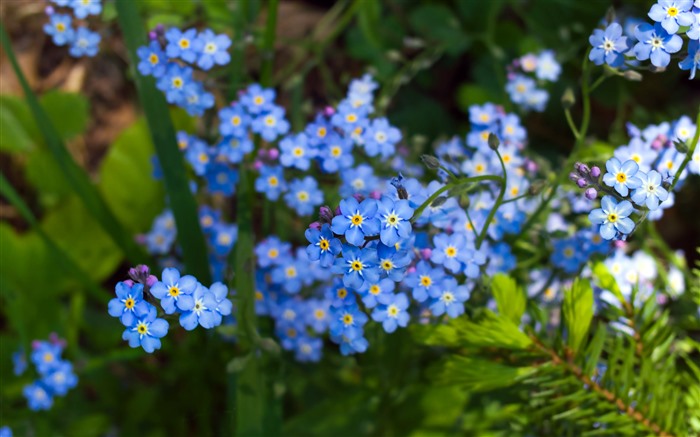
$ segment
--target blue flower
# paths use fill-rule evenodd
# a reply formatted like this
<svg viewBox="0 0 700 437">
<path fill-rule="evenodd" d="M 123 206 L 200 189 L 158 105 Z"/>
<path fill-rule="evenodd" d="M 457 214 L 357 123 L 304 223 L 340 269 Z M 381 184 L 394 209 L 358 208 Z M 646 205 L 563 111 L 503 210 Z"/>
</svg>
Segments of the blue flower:
<svg viewBox="0 0 700 437">
<path fill-rule="evenodd" d="M 137 68 L 142 75 L 148 76 L 150 75 L 156 78 L 161 78 L 166 73 L 167 61 L 166 56 L 160 45 L 157 41 L 151 41 L 148 46 L 142 46 L 138 48 L 137 53 L 139 60 Z"/>
<path fill-rule="evenodd" d="M 96 55 L 99 49 L 99 44 L 101 40 L 101 36 L 97 32 L 93 32 L 84 27 L 78 27 L 77 29 L 69 50 L 69 54 L 74 57 L 80 57 L 85 56 L 92 57 Z"/>
<path fill-rule="evenodd" d="M 615 201 L 614 197 L 607 195 L 601 199 L 601 208 L 595 209 L 589 213 L 589 220 L 594 224 L 601 224 L 600 233 L 603 238 L 607 240 L 613 239 L 619 231 L 623 235 L 631 233 L 635 226 L 633 220 L 628 217 L 634 210 L 630 202 L 625 200 L 619 203 Z"/>
<path fill-rule="evenodd" d="M 52 370 L 44 375 L 41 379 L 44 387 L 48 389 L 52 394 L 62 396 L 66 394 L 68 390 L 75 387 L 79 380 L 73 371 L 73 367 L 71 363 L 67 361 L 60 361 Z"/>
<path fill-rule="evenodd" d="M 486 255 L 482 249 L 476 249 L 472 243 L 468 243 L 465 249 L 460 251 L 459 255 L 459 259 L 465 266 L 463 271 L 466 277 L 474 279 L 480 275 L 480 267 L 484 265 L 487 259 Z"/>
<path fill-rule="evenodd" d="M 189 310 L 193 307 L 194 303 L 192 296 L 198 284 L 197 280 L 191 275 L 181 276 L 179 271 L 175 268 L 165 268 L 162 273 L 162 281 L 158 281 L 151 287 L 150 292 L 153 296 L 160 300 L 163 308 L 166 314 L 173 314 L 178 310 L 185 311 Z"/>
<path fill-rule="evenodd" d="M 303 170 L 308 170 L 310 166 L 310 162 L 316 155 L 316 149 L 309 147 L 307 138 L 304 133 L 300 133 L 283 139 L 278 143 L 281 151 L 280 162 L 284 167 L 291 167 Z"/>
<path fill-rule="evenodd" d="M 305 319 L 305 323 L 318 334 L 324 333 L 328 328 L 330 321 L 329 310 L 330 312 L 330 301 L 323 299 L 322 300 L 316 299 L 310 299 L 306 301 L 307 309 L 304 313 Z"/>
<path fill-rule="evenodd" d="M 164 34 L 167 41 L 166 53 L 169 58 L 179 58 L 186 62 L 191 63 L 195 62 L 198 53 L 194 48 L 194 42 L 197 36 L 197 29 L 189 29 L 184 32 L 176 28 L 171 28 Z"/>
<path fill-rule="evenodd" d="M 43 375 L 51 371 L 60 361 L 63 348 L 60 344 L 52 342 L 41 341 L 36 344 L 33 344 L 33 349 L 30 358 L 36 369 L 39 374 Z"/>
<path fill-rule="evenodd" d="M 355 198 L 351 197 L 340 201 L 340 215 L 335 216 L 332 221 L 331 229 L 335 234 L 344 235 L 349 243 L 356 246 L 361 246 L 364 242 L 365 237 L 374 236 L 380 233 L 380 220 L 376 216 L 378 209 L 377 201 L 369 198 L 364 200 L 359 204 Z"/>
<path fill-rule="evenodd" d="M 284 108 L 273 105 L 268 113 L 261 114 L 254 119 L 252 123 L 252 131 L 260 135 L 266 141 L 270 142 L 275 140 L 280 135 L 284 135 L 288 132 L 290 127 L 289 123 L 285 118 L 285 112 Z"/>
<path fill-rule="evenodd" d="M 176 63 L 169 63 L 165 73 L 157 82 L 157 88 L 165 93 L 167 101 L 172 104 L 176 104 L 186 99 L 186 87 L 192 80 L 192 68 L 185 66 L 181 66 Z"/>
<path fill-rule="evenodd" d="M 359 308 L 356 303 L 355 305 L 337 307 L 331 308 L 330 321 L 330 332 L 332 336 L 345 336 L 349 338 L 354 338 L 358 335 L 362 335 L 362 328 L 368 320 L 368 318 Z"/>
<path fill-rule="evenodd" d="M 682 60 L 679 64 L 679 68 L 682 70 L 690 70 L 690 80 L 694 79 L 696 71 L 700 66 L 700 41 L 696 40 L 691 40 L 688 45 L 688 53 L 686 58 Z"/>
<path fill-rule="evenodd" d="M 319 338 L 306 335 L 301 335 L 296 342 L 295 355 L 295 359 L 300 362 L 320 362 L 323 345 L 323 341 Z"/>
<path fill-rule="evenodd" d="M 27 399 L 29 409 L 33 411 L 46 410 L 50 409 L 53 404 L 53 397 L 48 389 L 40 382 L 38 381 L 24 387 L 23 392 L 24 397 Z"/>
<path fill-rule="evenodd" d="M 237 239 L 238 233 L 238 229 L 236 224 L 231 224 L 219 223 L 213 228 L 209 238 L 209 241 L 215 254 L 219 256 L 227 256 L 231 251 Z"/>
<path fill-rule="evenodd" d="M 368 156 L 373 157 L 379 155 L 384 159 L 388 158 L 395 153 L 396 145 L 402 138 L 401 132 L 396 128 L 390 125 L 386 118 L 378 118 L 373 120 L 363 132 L 362 136 L 364 145 L 364 149 Z"/>
<path fill-rule="evenodd" d="M 356 304 L 355 291 L 346 286 L 341 278 L 333 278 L 333 283 L 331 287 L 326 288 L 325 297 L 329 301 L 331 306 L 337 307 Z"/>
<path fill-rule="evenodd" d="M 332 173 L 336 172 L 341 169 L 347 169 L 353 165 L 354 159 L 352 154 L 353 142 L 349 139 L 340 135 L 335 132 L 331 132 L 326 137 L 325 141 L 318 145 L 319 155 L 321 159 L 321 167 L 325 172 Z"/>
<path fill-rule="evenodd" d="M 137 319 L 133 326 L 126 328 L 122 335 L 122 339 L 128 341 L 129 346 L 133 348 L 142 347 L 148 354 L 153 352 L 161 347 L 161 342 L 160 338 L 164 337 L 167 333 L 169 326 L 167 321 L 163 319 L 157 318 L 157 312 L 154 306 L 150 306 L 149 311 Z"/>
<path fill-rule="evenodd" d="M 192 167 L 196 176 L 203 176 L 205 175 L 213 153 L 213 150 L 203 141 L 198 139 L 192 142 L 187 148 L 185 152 L 185 157 Z"/>
<path fill-rule="evenodd" d="M 371 191 L 380 189 L 379 184 L 379 179 L 374 175 L 374 171 L 372 167 L 366 164 L 362 164 L 354 168 L 348 168 L 341 173 L 341 178 L 343 183 L 339 190 L 341 196 L 346 197 L 356 194 L 369 195 Z"/>
<path fill-rule="evenodd" d="M 463 314 L 465 310 L 464 302 L 468 300 L 470 296 L 469 290 L 466 285 L 458 286 L 456 280 L 451 277 L 447 277 L 437 286 L 431 289 L 431 298 L 430 311 L 436 316 L 441 316 L 446 312 L 450 318 L 455 318 Z"/>
<path fill-rule="evenodd" d="M 692 0 L 658 0 L 658 3 L 652 6 L 648 14 L 649 17 L 656 22 L 660 23 L 663 28 L 670 34 L 674 34 L 679 30 L 680 26 L 689 26 L 694 23 L 695 19 L 691 11 L 692 5 Z"/>
<path fill-rule="evenodd" d="M 7 426 L 4 426 L 0 427 L 0 437 L 13 437 L 12 430 Z"/>
<path fill-rule="evenodd" d="M 670 62 L 670 54 L 678 52 L 682 46 L 682 38 L 678 35 L 669 34 L 658 22 L 654 26 L 645 23 L 638 26 L 635 32 L 635 35 L 639 42 L 634 46 L 634 53 L 637 59 L 642 61 L 650 59 L 652 64 L 657 67 L 666 67 Z"/>
<path fill-rule="evenodd" d="M 378 85 L 370 74 L 364 74 L 361 78 L 352 80 L 349 85 L 347 96 L 349 101 L 353 103 L 360 101 L 365 103 L 363 104 L 370 104 L 373 99 L 373 92 L 377 89 Z"/>
<path fill-rule="evenodd" d="M 295 294 L 300 291 L 304 282 L 309 282 L 309 277 L 308 264 L 291 256 L 288 256 L 283 259 L 281 259 L 277 267 L 272 270 L 271 279 L 274 284 L 280 285 L 283 290 L 291 294 Z"/>
<path fill-rule="evenodd" d="M 376 215 L 380 222 L 380 236 L 381 242 L 388 246 L 392 246 L 402 239 L 410 237 L 412 230 L 412 226 L 409 220 L 413 217 L 414 210 L 409 204 L 408 200 L 400 200 L 394 201 L 388 197 L 383 197 L 377 202 L 378 208 Z"/>
<path fill-rule="evenodd" d="M 550 50 L 544 50 L 539 55 L 535 75 L 539 80 L 556 81 L 561 73 L 561 65 L 556 61 L 554 52 Z"/>
<path fill-rule="evenodd" d="M 594 64 L 599 65 L 606 63 L 613 67 L 620 67 L 624 62 L 624 53 L 628 51 L 630 47 L 627 41 L 627 37 L 622 35 L 622 27 L 617 23 L 612 23 L 604 31 L 600 29 L 595 29 L 593 33 L 589 38 L 592 48 L 589 54 L 589 58 Z"/>
<path fill-rule="evenodd" d="M 498 116 L 496 105 L 490 103 L 486 103 L 482 105 L 472 105 L 468 107 L 470 124 L 484 128 L 492 127 L 497 120 Z"/>
<path fill-rule="evenodd" d="M 71 25 L 72 20 L 70 16 L 65 14 L 54 14 L 50 16 L 50 22 L 44 25 L 44 31 L 47 35 L 51 36 L 54 43 L 59 46 L 65 45 L 73 41 L 75 32 Z"/>
<path fill-rule="evenodd" d="M 340 353 L 345 356 L 357 353 L 363 353 L 368 349 L 369 344 L 366 338 L 364 338 L 362 330 L 358 330 L 360 331 L 354 332 L 352 336 L 347 335 L 331 336 L 331 340 L 339 344 L 340 344 Z"/>
<path fill-rule="evenodd" d="M 562 269 L 566 272 L 572 274 L 577 272 L 583 262 L 587 260 L 586 255 L 581 249 L 581 245 L 579 239 L 575 237 L 552 240 L 553 251 L 550 259 L 553 265 Z"/>
<path fill-rule="evenodd" d="M 70 6 L 74 9 L 74 13 L 77 18 L 81 19 L 85 19 L 89 15 L 99 15 L 102 10 L 101 0 L 72 0 Z"/>
<path fill-rule="evenodd" d="M 676 174 L 685 158 L 685 154 L 680 153 L 674 148 L 668 148 L 663 151 L 659 157 L 656 167 L 657 171 L 661 174 L 663 178 L 670 179 L 676 176 Z M 682 181 L 687 175 L 687 170 L 684 170 L 683 174 L 679 177 Z"/>
<path fill-rule="evenodd" d="M 358 290 L 358 294 L 362 296 L 362 301 L 366 308 L 371 309 L 378 305 L 380 297 L 386 294 L 392 294 L 396 286 L 395 282 L 388 278 L 386 278 L 373 282 L 366 281 L 362 287 Z"/>
<path fill-rule="evenodd" d="M 343 282 L 345 286 L 350 288 L 359 289 L 365 281 L 376 282 L 379 278 L 379 273 L 377 267 L 377 253 L 375 249 L 370 248 L 362 249 L 348 245 L 343 245 L 342 254 L 343 257 L 336 259 L 333 269 L 334 273 L 343 274 Z"/>
<path fill-rule="evenodd" d="M 635 176 L 638 174 L 639 168 L 638 164 L 633 160 L 629 160 L 622 163 L 616 158 L 612 157 L 606 163 L 607 172 L 603 177 L 603 182 L 608 186 L 613 187 L 621 196 L 626 197 L 629 193 L 629 189 L 637 189 L 640 185 L 640 180 Z"/>
<path fill-rule="evenodd" d="M 13 368 L 13 372 L 15 376 L 19 376 L 24 373 L 28 366 L 27 360 L 23 350 L 21 349 L 12 354 Z"/>
<path fill-rule="evenodd" d="M 263 165 L 260 170 L 260 175 L 255 182 L 255 188 L 257 192 L 264 193 L 269 200 L 276 201 L 282 192 L 286 191 L 287 187 L 284 179 L 283 168 L 280 166 L 265 166 Z"/>
<path fill-rule="evenodd" d="M 309 260 L 314 261 L 318 260 L 321 267 L 330 267 L 334 262 L 336 256 L 341 252 L 342 246 L 339 239 L 335 238 L 328 224 L 323 224 L 320 230 L 309 228 L 305 232 L 305 237 L 310 243 L 306 249 Z"/>
<path fill-rule="evenodd" d="M 285 194 L 285 202 L 291 207 L 293 207 L 300 216 L 310 215 L 314 212 L 315 208 L 323 203 L 323 192 L 318 188 L 318 184 L 312 176 L 307 176 L 303 179 L 295 179 L 290 182 L 289 192 Z"/>
<path fill-rule="evenodd" d="M 346 136 L 361 135 L 363 131 L 367 126 L 368 122 L 367 116 L 369 110 L 367 106 L 353 106 L 349 101 L 343 101 L 338 105 L 336 113 L 331 118 L 331 123 L 336 127 L 342 130 Z"/>
<path fill-rule="evenodd" d="M 214 295 L 210 290 L 198 283 L 192 296 L 194 303 L 190 310 L 184 311 L 180 314 L 179 322 L 182 327 L 189 331 L 193 330 L 199 325 L 206 329 L 211 329 L 217 325 L 217 321 L 221 321 L 220 315 L 217 316 L 216 310 L 218 303 Z"/>
<path fill-rule="evenodd" d="M 255 115 L 269 111 L 274 107 L 275 91 L 272 89 L 267 89 L 263 88 L 258 84 L 251 84 L 246 90 L 246 92 L 240 97 L 240 102 L 250 114 Z"/>
<path fill-rule="evenodd" d="M 241 137 L 233 136 L 225 136 L 217 145 L 220 154 L 226 157 L 227 160 L 231 163 L 236 164 L 240 163 L 245 155 L 253 151 L 254 145 L 250 138 L 246 136 Z"/>
<path fill-rule="evenodd" d="M 126 326 L 132 326 L 136 318 L 148 311 L 149 304 L 143 300 L 143 285 L 137 282 L 131 286 L 124 282 L 118 282 L 115 288 L 117 297 L 110 300 L 108 306 L 108 312 L 111 317 L 119 317 L 122 324 Z"/>
<path fill-rule="evenodd" d="M 651 170 L 648 174 L 642 173 L 638 176 L 641 183 L 639 187 L 633 192 L 631 197 L 632 201 L 638 205 L 645 206 L 651 210 L 656 210 L 661 202 L 664 202 L 668 197 L 668 192 L 662 185 L 662 179 L 661 174 L 654 170 Z"/>
<path fill-rule="evenodd" d="M 227 164 L 224 164 L 216 162 L 208 167 L 205 175 L 208 185 L 209 192 L 213 194 L 219 193 L 225 196 L 232 196 L 235 192 L 236 185 L 239 180 L 239 176 L 238 172 Z"/>
<path fill-rule="evenodd" d="M 197 65 L 205 71 L 210 69 L 215 65 L 226 65 L 231 59 L 227 50 L 231 44 L 230 38 L 224 34 L 216 35 L 211 29 L 205 29 L 200 33 L 192 43 L 194 49 L 199 55 L 197 61 Z"/>
<path fill-rule="evenodd" d="M 255 249 L 255 253 L 257 257 L 257 263 L 262 268 L 266 268 L 273 265 L 279 265 L 280 262 L 287 257 L 291 256 L 291 244 L 283 242 L 276 236 L 271 236 L 258 244 Z"/>
<path fill-rule="evenodd" d="M 411 259 L 409 252 L 401 250 L 402 251 L 397 250 L 395 246 L 387 246 L 381 243 L 377 245 L 378 270 L 382 276 L 386 276 L 390 279 L 396 282 L 400 282 L 403 278 L 407 267 L 410 263 Z"/>
<path fill-rule="evenodd" d="M 181 99 L 174 103 L 186 110 L 189 115 L 196 116 L 201 116 L 205 110 L 214 107 L 214 98 L 212 94 L 207 92 L 204 87 L 200 82 L 193 81 L 185 85 L 183 95 Z"/>
<path fill-rule="evenodd" d="M 466 243 L 466 239 L 463 234 L 457 233 L 449 235 L 442 233 L 434 236 L 433 241 L 435 247 L 432 251 L 430 260 L 436 264 L 442 264 L 447 269 L 454 273 L 458 273 L 463 267 L 461 260 L 462 252 L 467 250 Z"/>
<path fill-rule="evenodd" d="M 146 236 L 146 244 L 150 253 L 159 254 L 166 254 L 170 249 L 176 237 L 176 231 L 174 217 L 171 210 L 166 210 L 154 220 L 153 226 L 149 233 Z"/>
<path fill-rule="evenodd" d="M 528 96 L 536 87 L 534 80 L 528 77 L 518 74 L 516 74 L 514 78 L 507 83 L 506 88 L 511 100 L 512 101 L 517 104 L 525 104 Z"/>
<path fill-rule="evenodd" d="M 239 104 L 233 104 L 235 105 L 225 107 L 220 110 L 218 115 L 220 120 L 219 131 L 222 136 L 234 136 L 240 138 L 246 137 L 248 128 L 250 126 L 251 120 L 250 116 L 246 113 L 243 106 Z"/>
<path fill-rule="evenodd" d="M 415 270 L 409 272 L 404 283 L 412 289 L 412 295 L 415 300 L 422 303 L 428 299 L 431 288 L 436 286 L 444 279 L 445 275 L 444 271 L 440 268 L 434 268 L 426 261 L 420 261 L 416 266 Z"/>
<path fill-rule="evenodd" d="M 410 317 L 407 311 L 409 304 L 408 299 L 404 293 L 396 294 L 384 294 L 379 299 L 380 305 L 376 307 L 372 313 L 372 319 L 377 322 L 381 322 L 384 330 L 388 333 L 392 333 L 399 327 L 406 327 L 409 321 Z"/>
</svg>

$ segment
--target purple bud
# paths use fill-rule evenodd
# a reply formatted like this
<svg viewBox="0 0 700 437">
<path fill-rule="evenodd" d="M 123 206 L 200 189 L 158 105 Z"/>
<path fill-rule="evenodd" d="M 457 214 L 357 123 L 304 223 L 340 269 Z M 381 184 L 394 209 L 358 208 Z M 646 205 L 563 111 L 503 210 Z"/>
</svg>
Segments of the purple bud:
<svg viewBox="0 0 700 437">
<path fill-rule="evenodd" d="M 576 182 L 579 188 L 583 188 L 587 186 L 588 184 L 588 182 L 583 178 L 579 178 Z"/>
<path fill-rule="evenodd" d="M 273 148 L 268 150 L 268 157 L 272 160 L 276 160 L 279 156 L 279 151 L 277 148 Z"/>
<path fill-rule="evenodd" d="M 423 248 L 425 249 L 421 249 L 420 252 L 421 257 L 425 260 L 429 260 L 430 259 L 432 254 L 432 250 L 429 248 Z"/>
<path fill-rule="evenodd" d="M 657 293 L 657 299 L 656 297 L 657 303 L 657 304 L 661 305 L 665 305 L 668 301 L 668 296 L 662 293 Z"/>
<path fill-rule="evenodd" d="M 597 178 L 599 177 L 601 173 L 601 169 L 599 167 L 595 166 L 593 166 L 590 170 L 590 174 L 593 178 Z"/>
<path fill-rule="evenodd" d="M 315 221 L 315 222 L 310 223 L 308 227 L 311 229 L 319 230 L 321 229 L 321 225 L 319 222 Z"/>
<path fill-rule="evenodd" d="M 585 164 L 581 163 L 579 166 L 578 170 L 582 175 L 586 175 L 590 174 L 590 168 Z"/>
<path fill-rule="evenodd" d="M 41 341 L 39 340 L 33 340 L 31 344 L 31 347 L 34 349 L 36 349 L 40 347 L 41 345 Z"/>
<path fill-rule="evenodd" d="M 579 174 L 575 172 L 571 172 L 569 175 L 569 179 L 573 181 L 573 182 L 577 182 L 580 177 L 580 175 Z"/>
<path fill-rule="evenodd" d="M 354 193 L 352 197 L 354 197 L 358 202 L 362 202 L 365 198 L 364 195 L 363 195 L 359 193 Z"/>
<path fill-rule="evenodd" d="M 627 246 L 627 242 L 626 241 L 618 240 L 614 240 L 613 243 L 614 247 L 618 249 L 622 249 L 626 247 Z"/>
<path fill-rule="evenodd" d="M 370 193 L 369 197 L 373 199 L 378 200 L 381 198 L 381 192 L 376 190 Z"/>
<path fill-rule="evenodd" d="M 164 32 L 165 28 L 163 24 L 157 24 L 156 27 L 156 31 L 160 33 Z"/>
<path fill-rule="evenodd" d="M 335 209 L 334 215 L 335 213 L 335 216 L 341 215 L 341 210 L 339 206 Z"/>
<path fill-rule="evenodd" d="M 145 285 L 150 288 L 151 287 L 158 281 L 157 277 L 153 275 L 148 275 L 147 280 L 146 278 L 146 283 Z"/>
<path fill-rule="evenodd" d="M 325 116 L 329 117 L 335 114 L 335 108 L 331 107 L 332 106 L 328 106 L 324 108 L 323 112 Z"/>
<path fill-rule="evenodd" d="M 597 197 L 597 191 L 596 189 L 591 187 L 592 188 L 588 188 L 585 192 L 585 197 L 590 200 L 595 200 Z"/>
<path fill-rule="evenodd" d="M 50 16 L 51 15 L 55 12 L 54 8 L 50 5 L 45 8 L 45 13 Z"/>
<path fill-rule="evenodd" d="M 334 216 L 333 211 L 327 206 L 321 206 L 319 209 L 319 214 L 320 222 L 323 223 L 331 223 Z"/>
<path fill-rule="evenodd" d="M 528 159 L 528 160 L 525 161 L 525 168 L 527 172 L 533 173 L 537 171 L 538 169 L 538 164 L 533 161 Z"/>
<path fill-rule="evenodd" d="M 135 282 L 133 280 L 129 279 L 128 279 L 124 281 L 123 281 L 127 286 L 132 287 L 134 286 Z"/>
<path fill-rule="evenodd" d="M 148 34 L 149 39 L 152 41 L 157 39 L 158 37 L 157 33 L 154 31 L 150 31 Z"/>
<path fill-rule="evenodd" d="M 262 168 L 263 164 L 261 161 L 257 160 L 253 163 L 253 168 L 257 171 L 258 171 Z"/>
</svg>

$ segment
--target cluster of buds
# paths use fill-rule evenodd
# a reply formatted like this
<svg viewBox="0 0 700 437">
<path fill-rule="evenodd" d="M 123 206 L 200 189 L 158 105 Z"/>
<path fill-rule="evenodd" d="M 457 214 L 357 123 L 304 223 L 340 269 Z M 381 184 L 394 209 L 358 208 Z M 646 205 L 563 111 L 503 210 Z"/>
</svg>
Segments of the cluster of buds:
<svg viewBox="0 0 700 437">
<path fill-rule="evenodd" d="M 129 286 L 133 286 L 134 283 L 141 283 L 144 287 L 144 293 L 146 296 L 151 287 L 158 281 L 157 277 L 151 274 L 148 266 L 144 265 L 138 265 L 129 269 L 128 274 L 131 279 L 126 281 L 125 281 Z"/>
<path fill-rule="evenodd" d="M 596 199 L 598 195 L 598 191 L 602 188 L 599 181 L 599 178 L 601 174 L 601 169 L 596 166 L 591 167 L 582 163 L 578 162 L 574 164 L 574 171 L 569 174 L 569 179 L 573 181 L 580 188 L 586 188 L 585 197 L 590 200 Z"/>
</svg>

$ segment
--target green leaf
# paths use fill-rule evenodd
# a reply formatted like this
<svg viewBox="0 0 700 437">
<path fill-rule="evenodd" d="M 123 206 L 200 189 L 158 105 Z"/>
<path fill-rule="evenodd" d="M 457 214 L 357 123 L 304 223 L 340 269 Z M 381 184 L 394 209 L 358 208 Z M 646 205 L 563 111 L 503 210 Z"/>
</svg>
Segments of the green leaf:
<svg viewBox="0 0 700 437">
<path fill-rule="evenodd" d="M 426 4 L 413 9 L 409 17 L 409 21 L 411 25 L 416 31 L 427 39 L 443 45 L 448 53 L 454 55 L 463 51 L 470 45 L 470 38 L 461 30 L 461 25 L 455 13 L 447 7 L 439 4 Z"/>
<path fill-rule="evenodd" d="M 472 321 L 465 317 L 450 319 L 447 323 L 439 325 L 415 325 L 412 330 L 418 341 L 427 345 L 457 347 L 473 346 L 480 347 L 498 347 L 516 350 L 525 349 L 532 345 L 531 339 L 524 333 L 509 319 L 503 316 L 495 314 L 489 310 L 485 310 L 481 315 Z"/>
<path fill-rule="evenodd" d="M 86 129 L 88 121 L 89 107 L 88 101 L 86 97 L 80 94 L 57 91 L 49 91 L 41 96 L 40 102 L 57 133 L 62 139 L 66 140 L 83 133 Z"/>
<path fill-rule="evenodd" d="M 498 274 L 493 277 L 492 284 L 492 291 L 497 304 L 498 310 L 500 314 L 508 318 L 517 325 L 519 325 L 526 308 L 526 297 L 521 287 L 519 287 L 514 279 L 505 274 Z"/>
<path fill-rule="evenodd" d="M 0 151 L 15 152 L 25 152 L 30 151 L 33 147 L 33 142 L 26 125 L 23 121 L 23 117 L 28 117 L 28 109 L 25 104 L 18 99 L 10 96 L 3 96 L 0 99 L 0 131 L 3 133 L 0 136 Z"/>
<path fill-rule="evenodd" d="M 502 365 L 492 361 L 475 357 L 451 356 L 442 365 L 437 377 L 439 383 L 462 386 L 469 391 L 487 391 L 499 388 L 507 387 L 515 384 L 521 379 L 533 374 L 536 370 L 532 367 L 514 367 Z"/>
<path fill-rule="evenodd" d="M 123 251 L 126 256 L 134 263 L 147 262 L 148 257 L 145 253 L 134 241 L 131 235 L 126 232 L 109 209 L 84 170 L 76 164 L 50 120 L 49 116 L 39 103 L 38 99 L 29 86 L 23 74 L 15 56 L 4 25 L 0 25 L 0 41 L 23 89 L 28 105 L 49 149 L 61 167 L 69 183 L 91 214 Z"/>
<path fill-rule="evenodd" d="M 609 291 L 615 295 L 621 303 L 626 301 L 614 277 L 603 262 L 595 262 L 592 269 L 594 281 L 602 288 Z"/>
<path fill-rule="evenodd" d="M 168 115 L 168 107 L 163 93 L 156 89 L 154 78 L 145 77 L 135 72 L 134 77 L 140 101 L 144 111 L 156 151 L 163 173 L 165 186 L 169 199 L 172 199 L 171 206 L 176 223 L 179 242 L 183 250 L 183 256 L 187 271 L 203 283 L 211 283 L 206 245 L 197 214 L 197 205 L 190 190 L 183 158 L 177 144 L 172 120 Z M 136 2 L 129 0 L 117 0 L 116 4 L 119 22 L 127 45 L 132 65 L 136 65 L 138 58 L 136 50 L 147 41 L 146 35 Z"/>
<path fill-rule="evenodd" d="M 469 106 L 476 104 L 482 104 L 496 100 L 500 97 L 495 95 L 487 89 L 478 85 L 472 84 L 463 84 L 457 89 L 456 99 L 459 106 L 463 111 L 467 112 Z"/>
<path fill-rule="evenodd" d="M 563 306 L 563 313 L 565 320 L 565 326 L 568 333 L 568 345 L 574 352 L 578 353 L 579 349 L 588 333 L 593 314 L 593 290 L 588 280 L 576 279 L 573 284 L 570 290 L 565 292 Z"/>
<path fill-rule="evenodd" d="M 358 23 L 359 27 L 367 41 L 375 48 L 380 49 L 382 48 L 382 43 L 377 31 L 382 26 L 379 24 L 381 12 L 381 2 L 369 1 L 361 2 L 361 5 L 358 11 Z"/>
<path fill-rule="evenodd" d="M 41 205 L 46 209 L 50 208 L 57 204 L 62 198 L 71 193 L 71 188 L 66 179 L 61 168 L 55 160 L 52 154 L 46 149 L 41 148 L 35 150 L 28 155 L 27 160 L 24 167 L 26 180 L 35 188 Z"/>
</svg>

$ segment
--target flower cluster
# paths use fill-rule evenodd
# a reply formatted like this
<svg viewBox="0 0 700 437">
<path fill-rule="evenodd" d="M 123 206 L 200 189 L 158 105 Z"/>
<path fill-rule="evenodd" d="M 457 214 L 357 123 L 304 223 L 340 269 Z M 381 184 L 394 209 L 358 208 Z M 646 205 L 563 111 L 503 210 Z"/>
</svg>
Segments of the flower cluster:
<svg viewBox="0 0 700 437">
<path fill-rule="evenodd" d="M 228 297 L 228 288 L 220 282 L 216 282 L 207 288 L 190 275 L 182 276 L 176 268 L 165 268 L 160 281 L 152 275 L 147 267 L 143 265 L 130 269 L 129 273 L 132 279 L 117 283 L 115 288 L 116 296 L 108 303 L 108 311 L 111 316 L 118 317 L 125 328 L 122 337 L 132 348 L 141 347 L 149 353 L 161 348 L 161 339 L 168 333 L 169 325 L 165 319 L 158 317 L 158 309 L 147 300 L 152 297 L 159 300 L 162 309 L 166 315 L 178 314 L 180 325 L 188 331 L 200 326 L 206 329 L 211 329 L 221 324 L 224 317 L 232 313 L 232 304 Z"/>
<path fill-rule="evenodd" d="M 595 225 L 600 225 L 600 235 L 606 239 L 625 239 L 635 228 L 635 222 L 629 217 L 635 212 L 640 215 L 639 221 L 644 219 L 657 220 L 662 216 L 663 210 L 673 205 L 674 199 L 671 187 L 679 188 L 689 172 L 700 174 L 700 152 L 697 148 L 691 157 L 687 156 L 688 151 L 684 144 L 695 134 L 696 127 L 689 118 L 684 116 L 672 124 L 666 123 L 650 126 L 642 130 L 630 125 L 629 131 L 632 138 L 629 144 L 618 148 L 605 165 L 606 172 L 601 176 L 601 169 L 595 166 L 591 167 L 578 163 L 570 177 L 581 188 L 586 188 L 586 197 L 593 200 L 602 192 L 601 207 L 590 212 L 589 219 Z M 687 157 L 689 164 L 679 173 Z"/>
<path fill-rule="evenodd" d="M 539 112 L 544 111 L 549 98 L 548 91 L 537 86 L 549 82 L 557 82 L 562 69 L 555 57 L 555 53 L 550 50 L 545 50 L 537 54 L 529 53 L 515 59 L 508 67 L 506 90 L 512 102 L 526 110 L 533 110 Z"/>
<path fill-rule="evenodd" d="M 69 390 L 77 385 L 78 379 L 73 370 L 73 365 L 68 361 L 62 358 L 62 354 L 65 347 L 65 342 L 52 333 L 48 341 L 35 340 L 32 344 L 30 359 L 40 377 L 32 383 L 24 387 L 23 392 L 24 396 L 27 400 L 29 408 L 34 411 L 51 409 L 55 396 L 65 396 Z M 13 355 L 15 375 L 22 375 L 28 366 L 23 352 L 19 351 Z"/>
<path fill-rule="evenodd" d="M 700 40 L 700 2 L 689 0 L 660 0 L 650 8 L 648 15 L 655 23 L 637 23 L 623 35 L 624 28 L 617 22 L 609 23 L 605 29 L 595 29 L 589 40 L 592 47 L 588 58 L 597 65 L 607 64 L 611 67 L 625 69 L 634 67 L 637 61 L 650 61 L 654 67 L 665 68 L 670 64 L 672 55 L 681 51 L 683 44 L 682 33 L 688 38 L 687 53 L 678 65 L 681 70 L 690 70 L 690 79 L 695 78 L 695 72 L 700 65 L 699 38 Z"/>
<path fill-rule="evenodd" d="M 99 15 L 102 10 L 101 0 L 52 0 L 56 7 L 65 8 L 66 13 L 57 13 L 53 6 L 48 6 L 45 11 L 49 17 L 49 23 L 45 24 L 43 29 L 45 33 L 51 37 L 54 43 L 59 46 L 69 45 L 69 54 L 74 57 L 78 58 L 83 56 L 92 57 L 96 55 L 98 51 L 101 38 L 100 34 L 89 30 L 85 25 L 79 25 L 73 28 L 73 19 L 85 20 L 89 15 Z"/>
<path fill-rule="evenodd" d="M 146 46 L 141 47 L 136 51 L 139 59 L 138 70 L 143 76 L 152 76 L 157 80 L 156 85 L 166 96 L 167 101 L 183 108 L 191 115 L 202 115 L 205 110 L 214 107 L 214 98 L 212 94 L 206 91 L 202 83 L 194 78 L 195 71 L 191 65 L 195 65 L 206 72 L 216 65 L 222 66 L 230 63 L 230 56 L 227 50 L 231 44 L 230 38 L 224 34 L 218 35 L 209 29 L 199 32 L 195 29 L 181 30 L 176 28 L 172 28 L 166 31 L 161 25 L 150 33 L 151 42 Z"/>
</svg>

